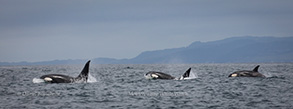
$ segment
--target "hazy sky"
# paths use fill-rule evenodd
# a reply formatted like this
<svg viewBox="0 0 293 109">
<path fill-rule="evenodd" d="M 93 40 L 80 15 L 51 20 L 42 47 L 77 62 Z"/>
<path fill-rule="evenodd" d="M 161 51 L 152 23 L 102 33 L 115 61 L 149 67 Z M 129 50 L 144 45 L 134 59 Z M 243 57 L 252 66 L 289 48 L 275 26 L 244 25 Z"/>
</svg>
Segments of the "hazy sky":
<svg viewBox="0 0 293 109">
<path fill-rule="evenodd" d="M 124 58 L 132 58 L 145 51 L 187 46 L 195 41 L 212 41 L 237 36 L 274 36 L 278 37 L 293 36 L 293 0 L 0 0 L 0 61 L 5 62 L 31 61 L 30 62 L 60 59 L 91 59 L 99 57 Z"/>
</svg>

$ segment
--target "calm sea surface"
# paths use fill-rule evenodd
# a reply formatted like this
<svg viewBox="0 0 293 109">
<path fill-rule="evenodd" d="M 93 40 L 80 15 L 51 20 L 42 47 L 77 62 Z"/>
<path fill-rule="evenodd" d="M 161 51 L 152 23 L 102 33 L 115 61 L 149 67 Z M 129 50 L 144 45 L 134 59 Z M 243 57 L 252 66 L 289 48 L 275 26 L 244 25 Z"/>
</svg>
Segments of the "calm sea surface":
<svg viewBox="0 0 293 109">
<path fill-rule="evenodd" d="M 32 80 L 41 76 L 41 75 L 54 73 L 74 76 L 78 75 L 83 67 L 83 65 L 35 66 L 0 66 L 0 82 L 1 86 L 0 91 L 0 108 L 26 108 L 30 109 L 35 108 L 43 108 L 47 109 L 62 108 L 80 108 L 78 109 L 87 108 L 101 109 L 108 108 L 181 108 L 186 109 L 214 108 L 220 108 L 231 109 L 235 108 L 268 109 L 279 109 L 293 108 L 293 64 L 286 63 L 282 64 L 277 63 L 273 64 L 260 64 L 259 72 L 267 76 L 267 78 L 252 78 L 244 77 L 228 78 L 227 76 L 234 71 L 241 70 L 252 70 L 257 64 L 252 64 L 163 64 L 133 65 L 90 65 L 90 72 L 92 76 L 89 83 L 52 84 L 40 83 Z M 172 75 L 178 77 L 184 73 L 190 66 L 193 72 L 197 74 L 198 78 L 190 80 L 146 80 L 143 75 L 149 71 L 161 71 Z"/>
</svg>

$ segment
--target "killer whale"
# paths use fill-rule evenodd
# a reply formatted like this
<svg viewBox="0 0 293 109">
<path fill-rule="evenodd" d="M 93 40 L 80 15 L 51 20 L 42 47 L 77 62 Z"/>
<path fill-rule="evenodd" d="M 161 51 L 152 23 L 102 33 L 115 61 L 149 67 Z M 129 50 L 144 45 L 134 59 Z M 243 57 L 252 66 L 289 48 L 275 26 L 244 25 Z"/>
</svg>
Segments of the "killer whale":
<svg viewBox="0 0 293 109">
<path fill-rule="evenodd" d="M 76 77 L 75 78 L 70 76 L 59 74 L 49 74 L 41 76 L 40 79 L 44 80 L 47 83 L 67 83 L 82 82 L 87 82 L 88 78 L 89 69 L 90 59 L 85 65 L 80 74 Z"/>
<path fill-rule="evenodd" d="M 149 72 L 145 74 L 145 78 L 148 79 L 158 79 L 173 80 L 177 80 L 192 79 L 196 77 L 193 77 L 191 78 L 190 76 L 195 74 L 191 74 L 191 68 L 189 68 L 181 77 L 177 78 L 170 75 L 162 72 L 152 71 Z"/>
<path fill-rule="evenodd" d="M 266 77 L 264 75 L 258 72 L 258 67 L 259 69 L 260 65 L 258 65 L 252 70 L 245 70 L 237 71 L 232 73 L 227 77 Z"/>
<path fill-rule="evenodd" d="M 152 71 L 151 71 L 147 73 L 146 72 L 145 77 L 148 79 L 174 79 L 176 78 L 168 74 L 162 72 Z"/>
</svg>

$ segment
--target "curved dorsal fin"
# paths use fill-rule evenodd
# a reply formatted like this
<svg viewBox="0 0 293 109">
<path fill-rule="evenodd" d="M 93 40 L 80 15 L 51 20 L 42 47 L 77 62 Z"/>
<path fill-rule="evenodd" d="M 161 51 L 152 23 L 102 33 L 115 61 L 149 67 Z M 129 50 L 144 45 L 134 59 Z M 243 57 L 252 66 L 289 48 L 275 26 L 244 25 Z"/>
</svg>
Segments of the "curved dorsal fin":
<svg viewBox="0 0 293 109">
<path fill-rule="evenodd" d="M 85 65 L 83 69 L 80 74 L 79 74 L 77 78 L 80 79 L 85 78 L 86 82 L 88 78 L 89 69 L 90 59 Z"/>
<path fill-rule="evenodd" d="M 253 70 L 254 72 L 258 72 L 258 69 L 260 65 L 257 65 Z"/>
<path fill-rule="evenodd" d="M 183 78 L 188 77 L 189 77 L 191 69 L 190 67 L 182 76 Z"/>
</svg>

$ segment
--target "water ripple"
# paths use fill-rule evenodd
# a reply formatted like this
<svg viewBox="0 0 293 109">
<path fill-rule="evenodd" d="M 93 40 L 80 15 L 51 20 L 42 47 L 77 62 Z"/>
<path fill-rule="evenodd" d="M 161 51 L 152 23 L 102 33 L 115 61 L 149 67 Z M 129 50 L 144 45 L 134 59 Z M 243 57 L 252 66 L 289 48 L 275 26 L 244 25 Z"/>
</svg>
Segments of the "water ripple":
<svg viewBox="0 0 293 109">
<path fill-rule="evenodd" d="M 185 108 L 226 108 L 230 109 L 243 108 L 291 108 L 293 100 L 293 69 L 293 64 L 261 64 L 259 71 L 269 77 L 266 78 L 228 78 L 227 76 L 232 72 L 237 70 L 250 69 L 255 66 L 251 64 L 179 64 L 181 65 L 171 64 L 127 65 L 91 65 L 90 72 L 95 81 L 90 83 L 51 84 L 44 83 L 34 84 L 32 79 L 38 78 L 42 75 L 52 73 L 59 73 L 73 76 L 77 76 L 82 66 L 0 66 L 0 82 L 1 86 L 0 93 L 1 98 L 0 103 L 0 108 L 107 108 Z M 198 78 L 191 80 L 178 81 L 172 80 L 146 80 L 143 75 L 149 71 L 161 71 L 176 76 L 180 76 L 189 67 L 193 68 L 193 72 L 197 74 Z"/>
</svg>

